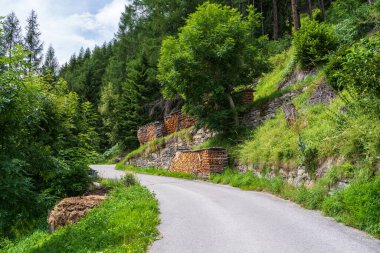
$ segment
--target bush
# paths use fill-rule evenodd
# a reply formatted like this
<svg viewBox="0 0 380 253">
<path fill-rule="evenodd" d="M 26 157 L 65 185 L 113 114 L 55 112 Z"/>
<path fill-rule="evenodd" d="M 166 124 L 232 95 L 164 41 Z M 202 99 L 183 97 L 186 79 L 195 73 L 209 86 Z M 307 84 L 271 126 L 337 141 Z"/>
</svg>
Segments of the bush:
<svg viewBox="0 0 380 253">
<path fill-rule="evenodd" d="M 357 90 L 361 93 L 371 93 L 380 98 L 380 35 L 378 35 L 368 38 L 363 39 L 351 47 L 344 58 L 344 62 L 342 64 L 341 74 L 337 76 L 337 85 L 341 87 L 351 87 Z"/>
<path fill-rule="evenodd" d="M 332 216 L 345 223 L 365 230 L 377 236 L 380 236 L 380 176 L 371 180 L 359 180 L 353 183 L 346 189 L 338 191 L 324 202 L 322 208 L 325 214 Z"/>
<path fill-rule="evenodd" d="M 333 31 L 332 27 L 324 23 L 318 23 L 317 21 L 309 20 L 308 19 L 294 36 L 293 44 L 295 48 L 295 57 L 297 62 L 299 62 L 302 67 L 314 67 L 326 61 L 326 56 L 337 48 L 337 39 Z"/>
</svg>

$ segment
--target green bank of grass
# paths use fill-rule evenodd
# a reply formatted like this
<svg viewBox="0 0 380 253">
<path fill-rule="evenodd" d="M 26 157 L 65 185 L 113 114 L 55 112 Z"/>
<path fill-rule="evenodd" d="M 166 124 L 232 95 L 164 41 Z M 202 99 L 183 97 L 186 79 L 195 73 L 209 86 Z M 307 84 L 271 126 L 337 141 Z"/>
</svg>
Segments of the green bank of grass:
<svg viewBox="0 0 380 253">
<path fill-rule="evenodd" d="M 353 98 L 344 93 L 329 104 L 311 105 L 306 101 L 308 97 L 306 92 L 292 100 L 298 111 L 297 121 L 291 127 L 287 122 L 284 113 L 280 108 L 273 119 L 267 120 L 257 128 L 252 130 L 250 135 L 240 146 L 238 153 L 238 160 L 246 164 L 251 164 L 261 169 L 273 166 L 278 167 L 294 168 L 299 165 L 304 165 L 311 175 L 315 172 L 315 167 L 311 166 L 313 162 L 321 162 L 330 157 L 342 157 L 347 161 L 363 163 L 370 167 L 375 167 L 379 160 L 380 148 L 380 125 L 379 110 L 380 100 L 376 98 L 369 99 Z"/>
<path fill-rule="evenodd" d="M 214 183 L 231 185 L 246 190 L 265 191 L 295 202 L 309 209 L 313 209 L 322 210 L 324 214 L 333 217 L 338 221 L 353 227 L 358 228 L 367 232 L 380 239 L 380 175 L 373 175 L 373 171 L 366 169 L 357 169 L 349 165 L 335 166 L 311 188 L 307 188 L 303 186 L 295 187 L 285 182 L 279 177 L 275 177 L 270 179 L 263 176 L 259 177 L 250 172 L 243 174 L 230 170 L 220 174 L 211 175 L 210 181 Z M 344 177 L 352 182 L 346 189 L 334 189 L 337 182 Z"/>
<path fill-rule="evenodd" d="M 274 67 L 272 71 L 268 73 L 263 75 L 263 76 L 259 81 L 256 87 L 256 92 L 255 90 L 254 97 L 255 101 L 265 98 L 272 95 L 278 91 L 278 86 L 291 72 L 295 68 L 294 54 L 294 50 L 295 49 L 291 48 L 269 59 Z"/>
<path fill-rule="evenodd" d="M 116 165 L 116 169 L 125 171 L 130 172 L 146 174 L 161 176 L 172 177 L 176 178 L 189 179 L 195 179 L 198 178 L 194 175 L 186 173 L 180 172 L 175 172 L 153 167 L 145 167 L 147 168 L 138 167 L 130 165 L 125 165 L 122 163 L 120 163 Z"/>
<path fill-rule="evenodd" d="M 29 253 L 74 252 L 78 253 L 97 252 L 146 252 L 150 244 L 157 238 L 158 234 L 157 226 L 159 223 L 158 215 L 159 211 L 158 204 L 153 194 L 149 192 L 146 188 L 136 184 L 126 187 L 121 183 L 112 182 L 110 183 L 113 188 L 108 198 L 99 207 L 92 210 L 81 220 L 78 223 L 64 227 L 51 234 L 42 229 L 36 231 L 29 236 L 22 239 L 17 242 L 3 242 L 3 247 L 0 251 L 2 253 Z"/>
</svg>

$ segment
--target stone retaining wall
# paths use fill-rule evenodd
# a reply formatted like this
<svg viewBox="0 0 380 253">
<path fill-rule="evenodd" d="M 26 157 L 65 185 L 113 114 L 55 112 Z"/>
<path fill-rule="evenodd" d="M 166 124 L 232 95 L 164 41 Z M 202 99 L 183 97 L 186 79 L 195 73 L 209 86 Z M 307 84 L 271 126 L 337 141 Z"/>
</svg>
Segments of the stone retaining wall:
<svg viewBox="0 0 380 253">
<path fill-rule="evenodd" d="M 189 150 L 177 151 L 170 165 L 169 171 L 183 172 L 192 174 L 203 177 L 208 177 L 212 173 L 220 173 L 224 171 L 228 163 L 227 151 L 223 148 L 210 148 L 206 149 L 194 150 Z"/>
<path fill-rule="evenodd" d="M 149 152 L 140 154 L 126 161 L 126 164 L 128 164 L 140 167 L 157 167 L 165 169 L 169 169 L 172 159 L 175 155 L 177 151 L 181 150 L 188 149 L 193 146 L 197 146 L 203 143 L 214 136 L 218 133 L 202 128 L 200 129 L 194 130 L 188 134 L 190 135 L 186 137 L 185 135 L 174 136 L 161 145 L 155 148 L 155 151 L 150 150 Z"/>
<path fill-rule="evenodd" d="M 265 120 L 270 119 L 275 117 L 276 110 L 287 104 L 301 92 L 299 91 L 292 91 L 285 94 L 270 101 L 269 101 L 251 109 L 243 115 L 242 123 L 247 127 L 254 128 L 262 124 Z"/>
</svg>

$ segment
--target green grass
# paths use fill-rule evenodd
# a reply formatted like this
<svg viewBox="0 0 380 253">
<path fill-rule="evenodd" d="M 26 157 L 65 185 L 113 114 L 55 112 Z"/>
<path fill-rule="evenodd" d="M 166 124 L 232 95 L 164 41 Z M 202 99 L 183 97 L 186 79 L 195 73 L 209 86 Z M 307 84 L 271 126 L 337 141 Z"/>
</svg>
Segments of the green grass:
<svg viewBox="0 0 380 253">
<path fill-rule="evenodd" d="M 141 168 L 143 167 L 138 167 L 130 165 L 125 165 L 121 163 L 120 163 L 116 165 L 116 169 L 125 171 L 153 175 L 170 177 L 186 179 L 194 179 L 198 178 L 194 175 L 186 173 L 180 172 L 176 172 L 170 171 L 163 169 L 151 167 Z"/>
<path fill-rule="evenodd" d="M 255 101 L 265 98 L 273 94 L 278 90 L 278 86 L 291 72 L 294 68 L 295 64 L 294 63 L 294 55 L 293 57 L 294 52 L 293 48 L 286 51 L 271 58 L 270 60 L 274 68 L 270 73 L 264 74 L 257 84 L 256 89 L 254 96 Z"/>
<path fill-rule="evenodd" d="M 146 252 L 149 245 L 157 238 L 158 234 L 157 226 L 159 223 L 158 212 L 159 214 L 158 204 L 153 194 L 149 192 L 146 188 L 137 184 L 129 187 L 125 187 L 120 183 L 111 183 L 114 188 L 105 202 L 99 207 L 92 210 L 81 220 L 77 223 L 57 230 L 57 231 L 50 235 L 46 230 L 38 230 L 29 236 L 16 242 L 7 242 L 5 247 L 0 250 L 1 253 L 29 253 L 74 252 L 78 253 L 97 252 Z"/>
<path fill-rule="evenodd" d="M 352 166 L 342 165 L 344 166 L 332 168 L 326 175 L 311 188 L 307 188 L 303 186 L 296 187 L 288 184 L 279 177 L 269 179 L 264 176 L 260 177 L 255 176 L 252 172 L 241 174 L 232 170 L 228 170 L 221 174 L 214 174 L 210 179 L 211 183 L 226 184 L 246 190 L 265 191 L 297 203 L 308 209 L 313 209 L 322 210 L 324 214 L 333 217 L 338 221 L 346 224 L 366 231 L 376 237 L 380 238 L 380 175 L 373 176 L 371 170 L 363 169 L 356 169 L 356 176 Z M 342 190 L 332 190 L 339 178 L 348 176 L 352 182 L 349 187 Z"/>
</svg>

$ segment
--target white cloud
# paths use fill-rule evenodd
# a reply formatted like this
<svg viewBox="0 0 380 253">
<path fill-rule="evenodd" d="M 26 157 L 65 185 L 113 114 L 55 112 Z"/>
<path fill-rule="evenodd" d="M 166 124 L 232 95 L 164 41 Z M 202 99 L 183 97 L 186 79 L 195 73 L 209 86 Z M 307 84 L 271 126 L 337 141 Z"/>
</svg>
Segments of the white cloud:
<svg viewBox="0 0 380 253">
<path fill-rule="evenodd" d="M 23 28 L 31 10 L 34 9 L 37 13 L 40 26 L 41 38 L 44 42 L 45 50 L 51 43 L 55 49 L 56 54 L 61 64 L 67 61 L 73 53 L 78 52 L 81 47 L 87 48 L 88 47 L 93 48 L 96 44 L 101 45 L 105 41 L 110 41 L 113 37 L 117 29 L 121 13 L 124 11 L 124 7 L 128 0 L 67 0 L 63 1 L 45 0 L 0 0 L 0 7 L 1 5 L 0 16 L 6 16 L 9 12 L 14 11 L 19 19 Z"/>
</svg>

